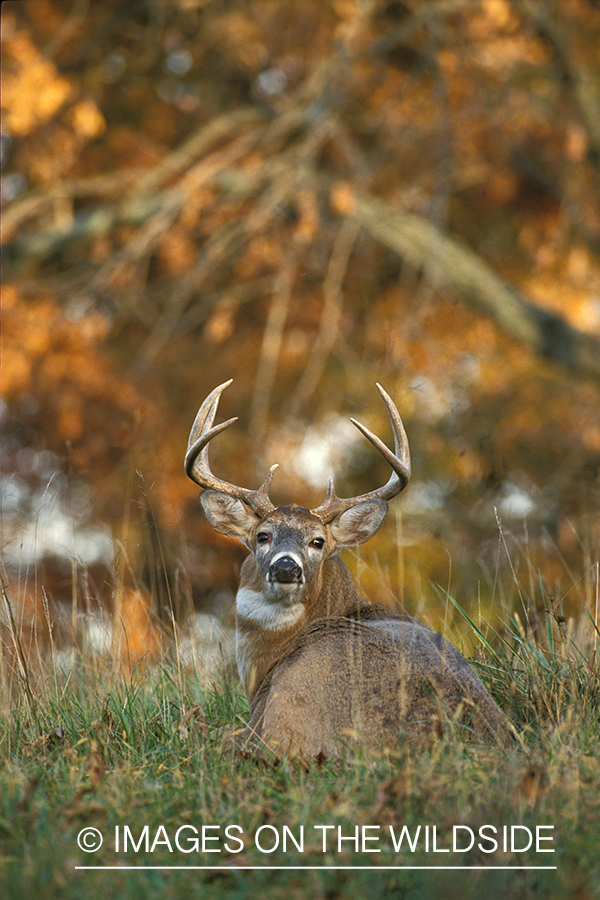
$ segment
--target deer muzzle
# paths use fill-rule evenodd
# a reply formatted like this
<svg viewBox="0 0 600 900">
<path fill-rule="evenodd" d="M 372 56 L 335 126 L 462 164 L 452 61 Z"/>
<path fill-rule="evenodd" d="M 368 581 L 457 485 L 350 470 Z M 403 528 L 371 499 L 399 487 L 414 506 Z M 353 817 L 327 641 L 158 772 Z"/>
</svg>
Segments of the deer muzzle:
<svg viewBox="0 0 600 900">
<path fill-rule="evenodd" d="M 273 561 L 269 568 L 269 580 L 273 582 L 282 583 L 300 583 L 302 580 L 302 568 L 292 557 L 284 555 Z"/>
</svg>

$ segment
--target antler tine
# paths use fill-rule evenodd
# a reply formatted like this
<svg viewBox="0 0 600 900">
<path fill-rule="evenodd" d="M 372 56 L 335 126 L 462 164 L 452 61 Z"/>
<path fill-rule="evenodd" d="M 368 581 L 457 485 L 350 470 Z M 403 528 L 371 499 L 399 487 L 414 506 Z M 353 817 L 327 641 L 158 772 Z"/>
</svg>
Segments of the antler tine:
<svg viewBox="0 0 600 900">
<path fill-rule="evenodd" d="M 353 423 L 371 442 L 380 452 L 393 469 L 392 475 L 386 485 L 380 489 L 379 497 L 386 500 L 390 499 L 403 490 L 410 480 L 411 470 L 410 454 L 407 436 L 397 409 L 391 398 L 378 382 L 376 385 L 385 404 L 392 427 L 394 439 L 394 453 L 389 449 L 379 438 L 358 421 L 351 419 Z"/>
<path fill-rule="evenodd" d="M 213 425 L 220 397 L 225 388 L 232 384 L 232 378 L 213 390 L 207 397 L 201 406 L 191 429 L 185 461 L 185 471 L 190 478 L 202 487 L 219 491 L 244 502 L 262 516 L 276 509 L 269 497 L 269 490 L 277 464 L 271 466 L 261 486 L 255 491 L 231 484 L 216 477 L 210 469 L 208 450 L 208 445 L 213 438 L 237 421 L 236 416 L 218 425 Z"/>
<path fill-rule="evenodd" d="M 208 452 L 206 448 L 209 441 L 218 433 L 233 424 L 235 417 L 215 428 L 212 428 L 221 394 L 225 388 L 232 383 L 232 378 L 213 390 L 203 402 L 195 418 L 189 437 L 185 461 L 185 470 L 190 478 L 203 486 L 203 481 L 198 480 L 206 471 L 212 475 L 208 461 Z"/>
<path fill-rule="evenodd" d="M 393 469 L 392 473 L 387 483 L 379 489 L 352 498 L 342 499 L 337 497 L 332 477 L 329 480 L 326 498 L 323 505 L 311 511 L 325 523 L 329 522 L 336 516 L 363 501 L 374 499 L 388 500 L 400 493 L 406 486 L 410 478 L 411 468 L 408 440 L 399 414 L 395 405 L 385 390 L 378 384 L 376 385 L 384 401 L 392 427 L 394 438 L 394 453 L 379 438 L 358 421 L 352 418 L 352 422 L 383 456 Z"/>
</svg>

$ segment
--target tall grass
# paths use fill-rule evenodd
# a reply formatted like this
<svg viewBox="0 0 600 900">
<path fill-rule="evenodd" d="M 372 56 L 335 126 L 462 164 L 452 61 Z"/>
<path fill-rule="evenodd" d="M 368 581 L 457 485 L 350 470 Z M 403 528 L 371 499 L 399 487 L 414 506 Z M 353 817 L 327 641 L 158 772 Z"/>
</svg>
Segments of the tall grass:
<svg viewBox="0 0 600 900">
<path fill-rule="evenodd" d="M 233 756 L 222 739 L 228 727 L 244 724 L 248 707 L 234 678 L 207 679 L 200 657 L 177 658 L 174 645 L 161 662 L 143 658 L 118 670 L 114 658 L 83 643 L 68 655 L 52 642 L 33 660 L 19 641 L 18 620 L 8 588 L 3 585 L 4 639 L 10 646 L 0 673 L 0 896 L 20 898 L 189 897 L 433 897 L 600 898 L 600 674 L 598 662 L 597 566 L 588 567 L 586 590 L 580 582 L 579 614 L 567 619 L 538 582 L 536 608 L 544 610 L 540 628 L 533 620 L 533 598 L 521 588 L 519 609 L 506 607 L 492 625 L 469 611 L 447 590 L 443 590 L 447 621 L 462 622 L 460 646 L 520 733 L 520 744 L 510 751 L 463 744 L 449 737 L 415 754 L 400 742 L 396 758 L 369 761 L 348 755 L 304 769 L 287 763 L 274 767 Z M 517 846 L 486 853 L 490 845 L 477 840 L 470 850 L 449 852 L 457 826 L 460 838 L 485 826 L 519 828 L 518 837 L 546 828 L 553 854 Z M 105 842 L 96 853 L 79 848 L 77 838 L 88 827 L 99 829 Z M 404 825 L 416 841 L 395 852 L 389 827 L 398 835 Z M 205 846 L 185 853 L 205 825 Z M 178 830 L 184 850 L 174 843 Z"/>
</svg>

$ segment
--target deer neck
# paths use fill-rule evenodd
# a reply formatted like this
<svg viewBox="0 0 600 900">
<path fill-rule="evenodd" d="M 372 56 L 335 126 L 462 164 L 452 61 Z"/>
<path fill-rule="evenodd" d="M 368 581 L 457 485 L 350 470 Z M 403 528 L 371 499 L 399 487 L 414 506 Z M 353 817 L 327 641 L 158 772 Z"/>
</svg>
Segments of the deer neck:
<svg viewBox="0 0 600 900">
<path fill-rule="evenodd" d="M 250 556 L 245 561 L 240 572 L 240 585 L 236 598 L 236 656 L 239 673 L 250 703 L 268 671 L 283 658 L 292 642 L 316 619 L 347 615 L 353 610 L 370 604 L 359 596 L 347 567 L 337 555 L 324 562 L 318 579 L 282 601 L 274 602 L 269 596 L 264 583 L 259 576 L 254 556 Z"/>
</svg>

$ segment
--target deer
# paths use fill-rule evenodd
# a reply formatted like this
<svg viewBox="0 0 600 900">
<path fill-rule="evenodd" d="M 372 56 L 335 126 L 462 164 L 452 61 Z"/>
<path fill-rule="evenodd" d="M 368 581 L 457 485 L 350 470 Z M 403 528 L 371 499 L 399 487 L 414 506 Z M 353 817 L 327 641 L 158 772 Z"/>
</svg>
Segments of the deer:
<svg viewBox="0 0 600 900">
<path fill-rule="evenodd" d="M 380 528 L 388 510 L 388 502 L 407 486 L 411 472 L 409 444 L 398 410 L 385 390 L 377 384 L 392 426 L 394 451 L 360 422 L 350 419 L 390 465 L 392 472 L 385 486 L 351 498 L 339 498 L 330 477 L 324 502 L 311 510 L 298 505 L 275 506 L 268 495 L 277 464 L 271 466 L 259 489 L 251 490 L 223 481 L 210 471 L 209 442 L 237 421 L 236 417 L 214 424 L 221 393 L 232 383 L 232 379 L 215 388 L 202 403 L 192 427 L 185 459 L 185 473 L 202 488 L 199 501 L 208 523 L 217 532 L 240 541 L 251 551 L 241 566 L 235 605 L 236 666 L 250 706 L 249 722 L 237 737 L 237 749 L 243 754 L 266 754 L 269 759 L 297 758 L 314 761 L 335 757 L 353 747 L 370 756 L 388 755 L 419 741 L 434 741 L 446 733 L 496 746 L 509 746 L 516 736 L 514 728 L 484 686 L 472 667 L 451 642 L 419 621 L 361 597 L 338 551 L 367 542 Z"/>
</svg>

